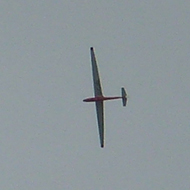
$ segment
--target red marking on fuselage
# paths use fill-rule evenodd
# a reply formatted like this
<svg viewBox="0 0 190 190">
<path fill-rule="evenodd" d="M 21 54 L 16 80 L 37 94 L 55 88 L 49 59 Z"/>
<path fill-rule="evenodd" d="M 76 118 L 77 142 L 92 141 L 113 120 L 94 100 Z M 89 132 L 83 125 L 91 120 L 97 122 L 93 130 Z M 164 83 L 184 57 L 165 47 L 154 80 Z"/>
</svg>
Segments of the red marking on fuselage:
<svg viewBox="0 0 190 190">
<path fill-rule="evenodd" d="M 123 98 L 118 96 L 114 97 L 110 97 L 98 96 L 97 97 L 87 98 L 82 101 L 87 102 L 94 102 L 103 101 L 110 100 L 119 99 Z"/>
</svg>

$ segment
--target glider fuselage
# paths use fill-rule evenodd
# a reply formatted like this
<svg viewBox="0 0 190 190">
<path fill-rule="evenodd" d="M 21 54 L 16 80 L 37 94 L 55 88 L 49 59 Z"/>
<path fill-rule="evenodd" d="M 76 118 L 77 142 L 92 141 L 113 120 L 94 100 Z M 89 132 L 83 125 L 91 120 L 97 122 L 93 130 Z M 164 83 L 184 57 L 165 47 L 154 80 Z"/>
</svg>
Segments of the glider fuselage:
<svg viewBox="0 0 190 190">
<path fill-rule="evenodd" d="M 109 100 L 119 99 L 123 98 L 119 96 L 111 97 L 97 96 L 96 97 L 88 98 L 87 98 L 82 101 L 87 102 L 95 102 Z"/>
</svg>

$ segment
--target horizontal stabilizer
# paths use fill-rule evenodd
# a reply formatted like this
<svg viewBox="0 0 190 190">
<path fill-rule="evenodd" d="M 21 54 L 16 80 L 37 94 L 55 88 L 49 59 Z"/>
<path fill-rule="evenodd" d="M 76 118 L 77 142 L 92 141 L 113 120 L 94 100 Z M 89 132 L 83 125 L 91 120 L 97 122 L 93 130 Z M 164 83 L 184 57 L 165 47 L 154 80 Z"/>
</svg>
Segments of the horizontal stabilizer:
<svg viewBox="0 0 190 190">
<path fill-rule="evenodd" d="M 127 94 L 124 88 L 122 86 L 121 90 L 122 100 L 123 106 L 126 106 L 127 100 Z"/>
</svg>

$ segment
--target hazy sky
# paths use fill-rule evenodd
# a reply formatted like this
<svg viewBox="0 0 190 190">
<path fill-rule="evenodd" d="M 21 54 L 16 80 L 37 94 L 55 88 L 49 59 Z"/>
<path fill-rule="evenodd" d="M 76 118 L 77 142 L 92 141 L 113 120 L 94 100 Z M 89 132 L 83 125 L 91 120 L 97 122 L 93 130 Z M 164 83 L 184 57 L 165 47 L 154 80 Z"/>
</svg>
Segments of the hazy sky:
<svg viewBox="0 0 190 190">
<path fill-rule="evenodd" d="M 1 0 L 0 5 L 0 120 L 0 189 L 5 190 L 101 190 L 188 190 L 190 186 L 190 62 L 190 26 L 189 22 L 190 14 L 190 0 L 162 0 L 158 1 L 144 0 L 116 0 L 103 1 L 81 0 Z M 120 87 L 124 86 L 128 91 L 129 99 L 127 107 L 123 108 L 120 101 L 113 101 L 105 103 L 105 116 L 106 136 L 105 149 L 100 149 L 97 124 L 94 104 L 82 102 L 83 98 L 93 96 L 92 76 L 89 49 L 92 45 L 95 49 L 103 87 L 104 95 L 120 95 Z"/>
</svg>

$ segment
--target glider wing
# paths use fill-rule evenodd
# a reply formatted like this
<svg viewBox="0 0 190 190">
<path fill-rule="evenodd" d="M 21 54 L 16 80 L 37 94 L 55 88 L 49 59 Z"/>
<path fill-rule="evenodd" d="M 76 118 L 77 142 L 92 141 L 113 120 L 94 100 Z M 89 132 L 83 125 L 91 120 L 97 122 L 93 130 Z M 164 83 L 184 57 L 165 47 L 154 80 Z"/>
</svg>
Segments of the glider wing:
<svg viewBox="0 0 190 190">
<path fill-rule="evenodd" d="M 96 104 L 97 117 L 99 132 L 100 142 L 102 149 L 104 146 L 104 110 L 103 101 L 100 101 L 96 102 Z"/>
<path fill-rule="evenodd" d="M 100 79 L 97 66 L 95 55 L 93 48 L 91 46 L 90 50 L 91 54 L 92 70 L 93 78 L 94 88 L 94 92 L 95 96 L 101 96 L 103 95 L 101 86 Z"/>
<path fill-rule="evenodd" d="M 92 68 L 93 81 L 94 87 L 94 93 L 95 97 L 99 96 L 103 96 L 100 80 L 97 64 L 94 51 L 92 47 L 90 49 L 91 56 Z M 97 117 L 99 133 L 100 138 L 100 142 L 102 149 L 104 146 L 104 110 L 103 101 L 97 101 L 96 103 L 96 107 Z"/>
</svg>

